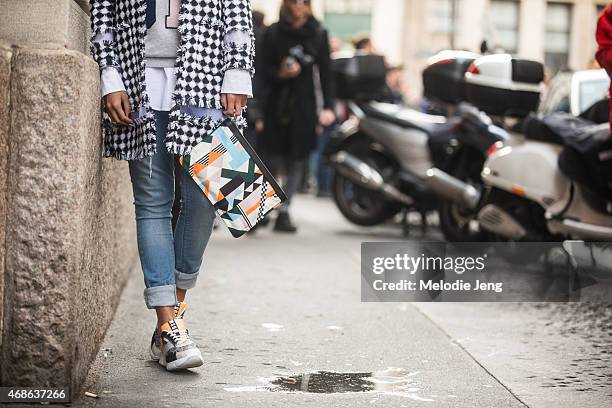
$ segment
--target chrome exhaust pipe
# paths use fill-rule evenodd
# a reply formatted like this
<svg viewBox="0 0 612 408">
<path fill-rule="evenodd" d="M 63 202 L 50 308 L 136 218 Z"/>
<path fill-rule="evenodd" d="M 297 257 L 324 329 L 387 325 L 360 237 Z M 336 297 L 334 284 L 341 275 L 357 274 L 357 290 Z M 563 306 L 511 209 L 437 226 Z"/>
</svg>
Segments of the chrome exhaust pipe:
<svg viewBox="0 0 612 408">
<path fill-rule="evenodd" d="M 459 179 L 437 168 L 433 168 L 426 171 L 427 185 L 437 194 L 463 207 L 473 210 L 477 207 L 481 197 L 479 191 L 471 185 L 466 183 Z"/>
<path fill-rule="evenodd" d="M 527 232 L 523 226 L 515 220 L 512 216 L 502 209 L 497 206 L 492 204 L 489 204 L 481 209 L 477 217 L 480 227 L 493 233 L 511 240 L 519 240 L 523 238 L 527 235 Z"/>
<path fill-rule="evenodd" d="M 403 193 L 393 186 L 385 182 L 381 174 L 371 166 L 351 154 L 344 151 L 341 151 L 330 157 L 330 161 L 333 167 L 341 174 L 361 186 L 371 190 L 380 192 L 388 199 L 399 202 L 406 205 L 411 205 L 415 202 L 411 197 Z"/>
<path fill-rule="evenodd" d="M 559 232 L 565 235 L 587 240 L 594 240 L 608 242 L 612 241 L 612 228 L 605 226 L 584 223 L 579 221 L 568 219 L 559 220 L 554 219 L 546 221 L 550 230 Z"/>
</svg>

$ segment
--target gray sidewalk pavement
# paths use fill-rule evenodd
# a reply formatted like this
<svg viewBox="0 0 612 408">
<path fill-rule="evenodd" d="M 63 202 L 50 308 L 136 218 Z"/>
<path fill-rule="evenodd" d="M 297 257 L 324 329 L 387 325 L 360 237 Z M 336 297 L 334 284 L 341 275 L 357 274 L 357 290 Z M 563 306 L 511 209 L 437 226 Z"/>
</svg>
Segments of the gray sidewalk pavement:
<svg viewBox="0 0 612 408">
<path fill-rule="evenodd" d="M 412 304 L 368 304 L 360 302 L 360 242 L 365 241 L 388 241 L 400 239 L 400 229 L 392 227 L 360 229 L 345 222 L 330 201 L 300 196 L 295 202 L 294 217 L 301 230 L 296 236 L 274 234 L 267 229 L 238 240 L 232 239 L 222 226 L 215 232 L 208 248 L 197 288 L 188 294 L 187 322 L 190 332 L 204 354 L 205 366 L 183 373 L 167 373 L 155 362 L 148 360 L 148 346 L 155 319 L 153 313 L 145 308 L 142 297 L 143 283 L 139 264 L 132 272 L 115 317 L 83 390 L 98 394 L 98 399 L 82 397 L 74 406 L 119 407 L 206 407 L 291 407 L 295 406 L 332 407 L 517 407 L 526 405 L 506 381 L 514 376 L 507 370 L 500 375 L 481 362 L 482 353 L 470 351 L 455 337 L 469 332 L 472 323 L 481 338 L 486 338 L 486 330 L 466 313 L 458 316 L 468 322 L 467 326 L 445 328 L 453 315 L 453 304 L 445 310 L 424 309 Z M 369 392 L 321 393 L 303 391 L 343 391 L 349 386 L 363 386 L 359 379 L 346 380 L 350 375 L 327 374 L 327 383 L 315 371 L 343 373 L 373 373 L 377 386 Z M 519 390 L 528 394 L 538 391 L 542 382 L 534 380 L 531 384 L 527 380 Z M 504 354 L 506 366 L 522 365 L 525 361 L 516 355 Z M 287 377 L 281 382 L 288 391 L 280 392 L 269 383 L 279 377 Z M 484 322 L 493 307 L 475 306 Z M 555 405 L 559 407 L 570 406 L 567 399 L 560 399 Z M 505 345 L 513 345 L 512 333 L 506 333 Z M 605 394 L 598 394 L 599 401 L 605 406 Z M 530 313 L 519 309 L 515 314 Z"/>
<path fill-rule="evenodd" d="M 556 408 L 565 407 L 597 408 L 612 406 L 612 307 L 603 305 L 526 303 L 520 304 L 486 304 L 482 303 L 462 304 L 430 304 L 420 303 L 418 308 L 447 332 L 452 339 L 471 355 L 501 382 L 514 392 L 527 406 Z"/>
</svg>

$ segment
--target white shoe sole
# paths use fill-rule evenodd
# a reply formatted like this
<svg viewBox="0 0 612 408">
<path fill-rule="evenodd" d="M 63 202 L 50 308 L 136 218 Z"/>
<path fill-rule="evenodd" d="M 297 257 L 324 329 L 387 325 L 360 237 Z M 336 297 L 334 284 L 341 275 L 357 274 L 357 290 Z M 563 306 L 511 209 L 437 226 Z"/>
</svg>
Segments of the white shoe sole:
<svg viewBox="0 0 612 408">
<path fill-rule="evenodd" d="M 150 356 L 151 360 L 155 361 L 159 361 L 161 357 L 161 351 L 157 348 L 154 349 L 152 346 L 150 349 Z"/>
<path fill-rule="evenodd" d="M 165 367 L 167 371 L 174 371 L 187 369 L 202 366 L 204 362 L 200 350 L 196 348 L 184 352 L 186 355 L 176 360 L 166 364 L 165 358 L 165 354 L 162 353 L 158 363 Z"/>
</svg>

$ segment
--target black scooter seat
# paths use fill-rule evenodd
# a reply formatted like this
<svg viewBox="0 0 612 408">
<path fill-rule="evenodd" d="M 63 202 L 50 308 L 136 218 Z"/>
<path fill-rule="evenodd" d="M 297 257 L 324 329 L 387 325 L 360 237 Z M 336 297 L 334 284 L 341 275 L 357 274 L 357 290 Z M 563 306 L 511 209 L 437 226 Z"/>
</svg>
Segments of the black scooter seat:
<svg viewBox="0 0 612 408">
<path fill-rule="evenodd" d="M 393 104 L 377 102 L 371 102 L 360 107 L 367 116 L 388 122 L 404 128 L 410 128 L 420 130 L 430 135 L 438 130 L 442 129 L 446 125 L 447 121 L 444 116 L 439 116 L 426 114 L 413 109 Z"/>
<path fill-rule="evenodd" d="M 565 113 L 553 113 L 542 116 L 540 115 L 531 115 L 524 120 L 523 125 L 523 132 L 527 139 L 566 146 L 573 141 L 590 132 L 597 129 L 600 126 L 588 120 Z"/>
</svg>

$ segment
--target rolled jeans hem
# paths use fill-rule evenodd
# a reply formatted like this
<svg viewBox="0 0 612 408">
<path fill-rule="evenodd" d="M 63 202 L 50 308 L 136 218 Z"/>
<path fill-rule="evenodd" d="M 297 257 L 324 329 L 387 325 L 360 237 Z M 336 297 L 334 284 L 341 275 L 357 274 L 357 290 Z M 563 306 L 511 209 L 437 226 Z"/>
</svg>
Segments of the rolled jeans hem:
<svg viewBox="0 0 612 408">
<path fill-rule="evenodd" d="M 175 280 L 177 289 L 186 290 L 193 289 L 196 285 L 197 280 L 199 272 L 189 274 L 180 272 L 175 270 Z"/>
<path fill-rule="evenodd" d="M 144 297 L 146 305 L 148 309 L 153 309 L 157 307 L 170 307 L 174 306 L 177 302 L 176 295 L 176 285 L 172 284 L 173 285 L 168 285 L 145 288 L 144 293 Z"/>
</svg>

